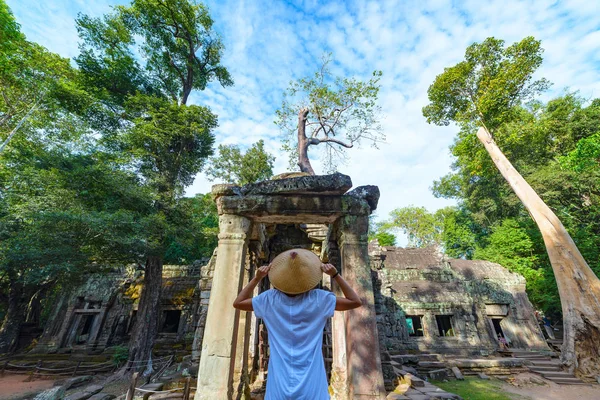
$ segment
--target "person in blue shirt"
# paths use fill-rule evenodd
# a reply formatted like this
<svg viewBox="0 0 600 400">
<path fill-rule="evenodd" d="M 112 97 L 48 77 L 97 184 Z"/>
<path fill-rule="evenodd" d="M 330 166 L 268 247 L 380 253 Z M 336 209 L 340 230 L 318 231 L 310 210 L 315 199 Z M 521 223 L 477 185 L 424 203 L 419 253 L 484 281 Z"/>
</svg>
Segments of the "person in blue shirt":
<svg viewBox="0 0 600 400">
<path fill-rule="evenodd" d="M 253 311 L 257 317 L 263 320 L 268 331 L 270 351 L 267 385 L 265 400 L 330 400 L 322 353 L 323 332 L 327 319 L 332 317 L 335 310 L 342 311 L 354 309 L 362 305 L 361 299 L 341 276 L 333 265 L 321 263 L 317 256 L 308 250 L 294 249 L 280 254 L 269 265 L 258 268 L 255 276 L 241 291 L 232 306 L 243 311 Z M 331 292 L 314 288 L 320 282 L 323 273 L 329 275 L 339 286 L 345 297 L 337 297 Z M 267 290 L 252 299 L 252 293 L 260 281 L 268 275 L 275 289 Z"/>
</svg>

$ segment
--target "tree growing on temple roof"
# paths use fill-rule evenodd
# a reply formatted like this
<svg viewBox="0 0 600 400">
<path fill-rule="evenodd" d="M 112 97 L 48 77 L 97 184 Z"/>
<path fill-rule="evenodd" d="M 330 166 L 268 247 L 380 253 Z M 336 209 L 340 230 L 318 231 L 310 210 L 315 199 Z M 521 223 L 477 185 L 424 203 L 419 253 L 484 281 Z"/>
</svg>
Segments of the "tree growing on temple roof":
<svg viewBox="0 0 600 400">
<path fill-rule="evenodd" d="M 504 178 L 518 197 L 537 225 L 543 238 L 558 286 L 562 307 L 564 327 L 564 339 L 561 356 L 563 363 L 581 375 L 590 376 L 597 375 L 600 358 L 596 346 L 600 338 L 600 281 L 586 262 L 571 237 L 557 217 L 507 159 L 495 142 L 494 138 L 506 124 L 516 120 L 522 104 L 547 88 L 549 84 L 543 79 L 532 82 L 532 75 L 542 62 L 540 42 L 530 36 L 506 48 L 503 41 L 493 38 L 469 46 L 466 51 L 465 60 L 439 74 L 428 90 L 430 104 L 423 108 L 423 113 L 429 123 L 445 125 L 455 121 L 461 128 L 458 141 L 476 146 L 474 142 L 475 138 L 479 140 Z M 477 166 L 473 166 L 474 174 L 469 179 L 477 180 Z"/>
<path fill-rule="evenodd" d="M 319 70 L 311 77 L 303 78 L 291 83 L 284 95 L 283 103 L 276 113 L 277 117 L 275 123 L 284 132 L 283 149 L 290 154 L 290 166 L 297 165 L 301 171 L 313 175 L 315 174 L 308 156 L 309 146 L 325 145 L 325 164 L 329 171 L 334 171 L 338 163 L 346 158 L 344 150 L 364 141 L 376 146 L 385 140 L 379 121 L 380 108 L 377 104 L 381 71 L 374 71 L 369 81 L 363 81 L 353 78 L 345 78 L 332 75 L 329 66 L 331 57 L 326 55 Z"/>
</svg>

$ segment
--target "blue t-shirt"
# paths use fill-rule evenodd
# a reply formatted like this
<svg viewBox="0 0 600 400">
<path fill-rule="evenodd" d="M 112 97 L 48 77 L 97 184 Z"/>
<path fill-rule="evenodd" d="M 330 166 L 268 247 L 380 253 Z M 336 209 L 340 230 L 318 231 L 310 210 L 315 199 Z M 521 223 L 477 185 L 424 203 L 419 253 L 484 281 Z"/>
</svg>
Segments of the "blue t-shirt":
<svg viewBox="0 0 600 400">
<path fill-rule="evenodd" d="M 336 297 L 333 293 L 323 290 L 315 289 L 293 297 L 273 288 L 252 299 L 252 305 L 256 316 L 263 319 L 269 335 L 270 353 L 266 394 L 265 400 L 330 400 L 322 352 L 323 331 L 327 319 L 332 317 L 335 311 Z"/>
</svg>

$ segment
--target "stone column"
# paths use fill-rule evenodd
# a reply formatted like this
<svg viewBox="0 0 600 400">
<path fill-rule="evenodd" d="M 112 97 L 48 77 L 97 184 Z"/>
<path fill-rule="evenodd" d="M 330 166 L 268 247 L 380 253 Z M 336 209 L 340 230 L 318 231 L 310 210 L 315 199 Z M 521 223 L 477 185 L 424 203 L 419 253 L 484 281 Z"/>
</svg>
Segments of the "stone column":
<svg viewBox="0 0 600 400">
<path fill-rule="evenodd" d="M 240 216 L 224 214 L 219 217 L 219 229 L 218 256 L 216 262 L 203 340 L 198 376 L 198 382 L 195 400 L 232 399 L 233 393 L 233 379 L 239 316 L 239 311 L 234 309 L 232 304 L 241 288 L 247 249 L 248 233 L 251 226 L 250 220 Z"/>
<path fill-rule="evenodd" d="M 340 249 L 342 269 L 344 277 L 361 298 L 364 306 L 345 312 L 346 350 L 349 398 L 354 400 L 367 399 L 385 399 L 386 395 L 384 385 L 374 302 L 374 296 L 368 252 L 368 215 L 349 215 L 342 218 L 340 225 L 340 238 L 338 242 Z"/>
<path fill-rule="evenodd" d="M 251 312 L 240 312 L 236 348 L 234 374 L 233 382 L 234 394 L 234 399 L 243 399 L 245 391 L 249 396 L 248 361 L 251 321 Z M 247 257 L 246 268 L 244 268 L 242 286 L 246 285 L 254 274 L 254 258 L 250 251 Z"/>
<path fill-rule="evenodd" d="M 344 312 L 335 312 L 332 321 L 332 366 L 330 384 L 332 391 L 332 400 L 349 400 L 347 382 L 348 378 L 347 371 L 346 342 L 345 319 Z M 340 259 L 339 249 L 336 242 L 331 238 L 336 236 L 337 224 L 331 225 L 325 242 L 322 250 L 328 255 L 328 261 L 338 268 L 340 274 L 344 275 Z M 331 285 L 332 290 L 335 295 L 340 297 L 344 295 L 333 279 Z"/>
</svg>

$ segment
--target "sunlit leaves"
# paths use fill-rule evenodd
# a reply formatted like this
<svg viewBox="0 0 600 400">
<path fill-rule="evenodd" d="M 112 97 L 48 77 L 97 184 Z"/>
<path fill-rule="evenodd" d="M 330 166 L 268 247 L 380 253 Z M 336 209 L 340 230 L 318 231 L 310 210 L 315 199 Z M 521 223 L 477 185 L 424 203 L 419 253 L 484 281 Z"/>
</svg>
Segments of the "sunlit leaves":
<svg viewBox="0 0 600 400">
<path fill-rule="evenodd" d="M 273 174 L 273 164 L 276 158 L 264 150 L 264 141 L 260 140 L 254 144 L 243 154 L 238 145 L 220 145 L 218 149 L 218 155 L 211 158 L 210 164 L 206 170 L 206 174 L 210 180 L 219 180 L 219 182 L 241 185 L 262 181 L 271 178 Z"/>
</svg>

